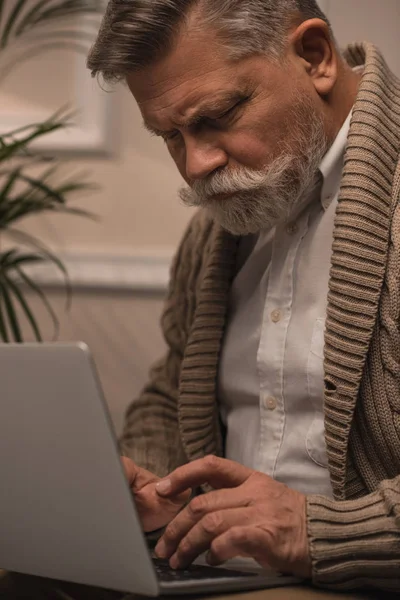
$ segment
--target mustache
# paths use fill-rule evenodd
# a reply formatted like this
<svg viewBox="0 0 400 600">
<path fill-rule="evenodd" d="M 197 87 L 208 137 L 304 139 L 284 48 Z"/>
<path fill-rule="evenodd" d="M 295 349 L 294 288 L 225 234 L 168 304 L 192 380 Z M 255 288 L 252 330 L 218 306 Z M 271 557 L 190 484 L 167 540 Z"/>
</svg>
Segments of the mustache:
<svg viewBox="0 0 400 600">
<path fill-rule="evenodd" d="M 287 171 L 288 167 L 293 161 L 293 157 L 287 154 L 280 157 L 279 161 L 275 160 L 270 167 L 263 170 L 256 170 L 248 168 L 242 168 L 232 171 L 222 170 L 213 174 L 206 179 L 194 181 L 190 187 L 192 193 L 200 197 L 206 198 L 221 194 L 235 194 L 249 192 L 257 190 L 265 186 L 265 184 L 277 183 L 282 180 L 282 185 L 284 185 L 283 176 Z"/>
</svg>

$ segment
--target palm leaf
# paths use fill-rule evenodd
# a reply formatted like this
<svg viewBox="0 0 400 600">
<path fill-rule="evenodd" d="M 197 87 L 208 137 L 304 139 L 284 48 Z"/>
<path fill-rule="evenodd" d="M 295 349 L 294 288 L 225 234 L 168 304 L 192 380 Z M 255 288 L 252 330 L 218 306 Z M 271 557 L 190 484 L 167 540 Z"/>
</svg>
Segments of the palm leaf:
<svg viewBox="0 0 400 600">
<path fill-rule="evenodd" d="M 10 225 L 24 217 L 46 211 L 59 212 L 95 218 L 93 214 L 82 209 L 68 206 L 69 196 L 75 192 L 94 188 L 82 180 L 54 182 L 58 164 L 52 165 L 39 175 L 32 175 L 29 169 L 34 162 L 45 165 L 48 161 L 43 157 L 35 157 L 30 145 L 46 135 L 68 126 L 70 117 L 64 108 L 44 122 L 28 125 L 0 136 L 0 166 L 12 159 L 12 168 L 0 170 L 0 230 L 4 230 L 21 245 L 33 248 L 34 252 L 21 252 L 15 248 L 0 254 L 0 337 L 7 343 L 11 338 L 18 342 L 22 341 L 22 333 L 18 316 L 25 315 L 36 339 L 41 342 L 41 334 L 37 321 L 19 283 L 25 285 L 40 298 L 52 319 L 56 336 L 59 328 L 58 319 L 45 293 L 25 271 L 25 267 L 44 261 L 52 262 L 63 276 L 67 294 L 67 309 L 70 305 L 71 287 L 67 271 L 61 260 L 37 238 Z M 13 0 L 6 8 L 7 0 L 0 0 L 0 51 L 9 46 L 13 51 L 7 63 L 1 70 L 1 78 L 5 77 L 16 63 L 36 56 L 47 50 L 64 49 L 87 52 L 88 43 L 94 38 L 90 33 L 98 23 L 97 17 L 103 12 L 102 0 Z M 79 15 L 86 16 L 83 28 L 74 19 Z M 13 43 L 22 36 L 26 41 L 25 47 Z"/>
<path fill-rule="evenodd" d="M 54 194 L 48 196 L 35 194 L 33 188 L 28 190 L 13 198 L 0 198 L 0 229 L 6 229 L 13 223 L 34 214 L 39 214 L 44 212 L 63 213 L 89 218 L 94 221 L 98 221 L 98 217 L 90 211 L 75 207 L 66 206 L 67 201 L 64 195 L 60 194 L 58 189 L 54 189 Z M 75 185 L 74 190 L 79 190 L 91 189 L 91 187 L 84 184 L 79 185 Z M 63 203 L 51 196 L 56 195 L 64 198 Z"/>
<path fill-rule="evenodd" d="M 5 266 L 7 265 L 14 255 L 15 257 L 16 252 L 17 252 L 15 248 L 14 248 L 2 253 L 0 256 L 0 265 Z"/>
<path fill-rule="evenodd" d="M 44 244 L 34 236 L 23 231 L 13 228 L 8 228 L 7 233 L 10 237 L 29 247 L 35 248 L 45 258 L 50 262 L 53 263 L 63 276 L 67 297 L 66 306 L 69 310 L 72 293 L 71 284 L 67 270 L 61 260 Z"/>
<path fill-rule="evenodd" d="M 4 0 L 0 0 L 0 27 L 1 25 L 2 18 L 4 6 Z"/>
<path fill-rule="evenodd" d="M 33 125 L 29 126 L 29 131 L 23 136 L 21 136 L 26 127 L 8 133 L 1 136 L 0 158 L 0 162 L 2 162 L 13 157 L 22 151 L 26 151 L 27 146 L 36 139 L 42 136 L 55 131 L 65 126 L 65 123 L 48 121 L 37 125 Z"/>
<path fill-rule="evenodd" d="M 69 106 L 65 105 L 59 109 L 44 121 L 25 125 L 0 136 L 0 139 L 6 146 L 16 140 L 22 133 L 27 132 L 26 138 L 23 138 L 24 143 L 30 143 L 31 137 L 35 132 L 38 135 L 44 135 L 50 132 L 55 128 L 59 129 L 60 128 L 65 127 L 69 124 L 72 124 L 69 120 L 74 116 L 74 112 L 70 110 Z"/>
<path fill-rule="evenodd" d="M 10 340 L 3 311 L 3 299 L 0 293 L 0 335 L 3 342 L 8 343 Z"/>
<path fill-rule="evenodd" d="M 42 255 L 38 254 L 23 254 L 14 248 L 3 253 L 0 258 L 0 266 L 3 267 L 3 271 L 7 269 L 12 269 L 16 266 L 20 266 L 22 264 L 29 264 L 41 262 L 45 260 Z"/>
<path fill-rule="evenodd" d="M 15 31 L 15 35 L 18 36 L 22 34 L 26 28 L 32 26 L 39 21 L 40 23 L 40 16 L 41 12 L 46 5 L 50 4 L 54 0 L 41 0 L 35 4 L 31 10 L 27 12 L 23 18 L 20 21 Z"/>
<path fill-rule="evenodd" d="M 4 48 L 9 44 L 11 40 L 29 32 L 43 25 L 51 25 L 54 29 L 54 23 L 60 22 L 61 24 L 70 17 L 81 15 L 100 15 L 102 11 L 101 0 L 38 0 L 32 7 L 32 0 L 18 0 L 8 17 L 3 28 L 3 32 L 0 36 L 0 47 Z"/>
<path fill-rule="evenodd" d="M 10 292 L 13 294 L 20 305 L 30 324 L 37 340 L 41 341 L 40 331 L 35 318 L 30 308 L 19 287 L 18 281 L 15 279 L 15 275 L 19 276 L 19 280 L 38 295 L 52 320 L 54 333 L 54 340 L 57 336 L 59 331 L 59 323 L 56 314 L 44 292 L 25 271 L 24 267 L 47 260 L 40 254 L 31 253 L 27 254 L 21 253 L 14 248 L 5 252 L 0 255 L 0 282 L 4 285 L 0 289 L 7 312 L 7 321 L 12 315 L 13 304 L 10 296 Z M 13 334 L 15 329 L 15 322 L 12 328 Z M 11 314 L 10 311 L 10 302 L 11 304 Z"/>
<path fill-rule="evenodd" d="M 62 185 L 58 188 L 59 193 L 63 194 L 76 192 L 77 191 L 89 190 L 93 191 L 99 189 L 95 185 L 87 183 L 76 183 L 70 182 L 72 183 L 66 183 Z"/>
<path fill-rule="evenodd" d="M 47 185 L 44 178 L 39 179 L 25 175 L 20 173 L 19 177 L 20 181 L 30 184 L 31 188 L 42 192 L 46 199 L 53 200 L 60 204 L 65 204 L 66 201 L 64 196 L 57 191 L 57 189 L 52 188 Z"/>
<path fill-rule="evenodd" d="M 26 0 L 18 0 L 15 5 L 8 18 L 4 26 L 2 34 L 0 38 L 0 48 L 4 48 L 7 44 L 13 28 L 19 16 L 26 5 Z"/>
<path fill-rule="evenodd" d="M 40 15 L 40 11 L 48 4 L 54 0 L 40 0 L 28 11 L 20 21 L 15 31 L 15 35 L 18 36 L 23 33 L 24 29 L 28 26 L 32 24 L 32 22 L 36 22 L 37 17 Z"/>
<path fill-rule="evenodd" d="M 10 201 L 10 193 L 15 184 L 23 179 L 27 182 L 25 175 L 23 174 L 23 170 L 33 166 L 37 166 L 41 164 L 45 164 L 49 162 L 53 163 L 53 159 L 48 160 L 47 158 L 37 157 L 13 169 L 0 171 L 0 177 L 7 177 L 4 185 L 0 192 L 0 202 Z M 83 173 L 81 174 L 75 174 L 79 181 L 75 182 L 59 184 L 55 191 L 52 187 L 50 196 L 54 193 L 64 198 L 63 203 L 67 202 L 64 195 L 78 191 L 91 190 L 93 191 L 99 188 L 82 180 L 87 175 Z M 35 192 L 39 186 L 43 191 L 43 186 L 59 169 L 60 165 L 57 163 L 52 165 L 47 169 L 41 173 L 39 182 L 41 186 L 30 185 L 22 194 L 14 199 L 30 198 L 33 195 L 36 199 Z"/>
<path fill-rule="evenodd" d="M 9 225 L 28 216 L 37 215 L 45 212 L 62 213 L 89 218 L 94 221 L 98 222 L 98 217 L 92 213 L 83 209 L 72 207 L 61 207 L 41 201 L 29 203 L 22 207 L 19 202 L 15 202 L 8 211 L 0 211 L 0 229 L 8 229 Z"/>
<path fill-rule="evenodd" d="M 7 286 L 4 282 L 4 279 L 0 277 L 0 293 L 3 299 L 4 303 L 5 311 L 12 335 L 13 335 L 14 341 L 19 342 L 19 343 L 23 341 L 21 330 L 18 319 L 12 299 Z"/>
<path fill-rule="evenodd" d="M 43 290 L 18 266 L 16 266 L 15 270 L 24 283 L 36 293 L 42 301 L 48 313 L 52 320 L 53 324 L 53 331 L 54 329 L 53 339 L 57 339 L 59 332 L 59 321 L 56 314 Z"/>
<path fill-rule="evenodd" d="M 51 210 L 51 206 L 47 205 L 43 202 L 20 202 L 16 200 L 7 206 L 0 210 L 0 229 L 5 230 L 13 223 L 25 217 Z"/>
<path fill-rule="evenodd" d="M 60 270 L 64 277 L 68 277 L 67 271 L 61 260 L 55 255 L 52 252 L 49 248 L 34 236 L 27 233 L 23 231 L 12 228 L 8 228 L 7 231 L 8 234 L 15 239 L 19 239 L 19 241 L 26 245 L 34 248 L 38 250 L 42 255 L 56 266 Z"/>
<path fill-rule="evenodd" d="M 52 205 L 51 205 L 50 201 L 46 203 L 46 201 L 42 199 L 36 200 L 25 200 L 23 196 L 22 196 L 0 206 L 0 229 L 5 230 L 13 223 L 25 217 L 51 210 Z"/>
<path fill-rule="evenodd" d="M 22 168 L 21 165 L 10 172 L 9 176 L 4 185 L 0 190 L 0 203 L 4 201 L 4 200 L 11 191 L 18 179 Z"/>
<path fill-rule="evenodd" d="M 57 172 L 60 165 L 56 164 L 51 166 L 42 173 L 41 178 L 42 182 L 46 181 L 53 175 Z M 35 188 L 31 186 L 24 190 L 23 198 L 25 201 L 29 199 L 33 200 L 37 198 L 37 194 Z M 34 163 L 38 164 L 42 164 L 47 161 L 39 158 L 38 160 L 34 161 L 30 161 L 28 164 L 24 163 L 23 169 L 28 168 L 34 164 Z M 10 202 L 12 198 L 8 197 L 2 200 Z M 1 193 L 0 195 L 0 203 L 1 201 Z M 16 200 L 18 196 L 13 199 Z"/>
<path fill-rule="evenodd" d="M 0 14 L 0 51 L 9 46 L 14 46 L 15 57 L 7 60 L 2 67 L 0 80 L 4 80 L 18 63 L 24 62 L 52 49 L 64 49 L 71 50 L 86 54 L 99 24 L 99 17 L 103 11 L 102 0 L 15 0 L 14 7 L 8 16 L 5 10 L 1 12 L 7 16 L 4 23 L 1 27 L 1 13 Z M 71 29 L 70 19 L 77 16 L 96 17 L 96 21 L 86 19 L 83 27 L 74 22 Z M 23 35 L 27 47 L 16 46 L 11 43 L 17 40 Z M 2 0 L 1 1 L 0 9 L 4 5 Z M 93 30 L 91 35 L 89 30 Z"/>
<path fill-rule="evenodd" d="M 43 341 L 37 322 L 29 306 L 17 284 L 13 280 L 13 279 L 5 275 L 3 275 L 5 283 L 6 283 L 16 298 L 20 305 L 22 310 L 26 317 L 31 327 L 35 337 L 36 341 L 40 342 Z"/>
<path fill-rule="evenodd" d="M 66 181 L 54 186 L 48 180 L 53 178 L 59 168 L 58 164 L 52 164 L 39 176 L 35 177 L 25 174 L 23 165 L 9 171 L 0 171 L 0 175 L 7 178 L 0 191 L 0 229 L 5 229 L 16 221 L 28 216 L 41 213 L 47 211 L 67 213 L 97 220 L 96 216 L 89 211 L 74 207 L 67 206 L 67 198 L 73 193 L 97 189 L 97 187 L 83 181 L 72 182 Z M 17 195 L 13 195 L 13 188 L 18 183 L 26 185 Z M 37 159 L 27 162 L 27 168 L 39 162 Z M 82 172 L 80 177 L 86 175 Z"/>
</svg>

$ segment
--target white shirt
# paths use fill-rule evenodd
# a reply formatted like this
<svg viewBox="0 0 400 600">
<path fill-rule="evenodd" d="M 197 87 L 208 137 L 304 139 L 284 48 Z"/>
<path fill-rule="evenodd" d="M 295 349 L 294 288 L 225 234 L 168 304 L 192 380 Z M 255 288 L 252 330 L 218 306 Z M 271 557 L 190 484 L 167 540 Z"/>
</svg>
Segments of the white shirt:
<svg viewBox="0 0 400 600">
<path fill-rule="evenodd" d="M 323 391 L 323 360 L 324 334 L 335 215 L 343 166 L 344 153 L 350 125 L 350 114 L 320 166 L 321 184 L 302 204 L 301 212 L 288 223 L 256 236 L 245 236 L 239 245 L 238 272 L 231 289 L 228 320 L 221 357 L 219 377 L 219 397 L 222 419 L 227 427 L 226 457 L 258 470 L 306 494 L 317 493 L 332 497 L 332 490 L 328 471 L 324 430 Z"/>
</svg>

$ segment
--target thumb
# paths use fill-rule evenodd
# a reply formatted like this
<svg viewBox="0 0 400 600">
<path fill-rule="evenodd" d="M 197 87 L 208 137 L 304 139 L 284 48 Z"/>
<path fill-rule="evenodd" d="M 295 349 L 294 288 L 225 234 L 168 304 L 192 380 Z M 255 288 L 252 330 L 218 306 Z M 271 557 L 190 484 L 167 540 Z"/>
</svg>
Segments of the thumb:
<svg viewBox="0 0 400 600">
<path fill-rule="evenodd" d="M 121 456 L 120 458 L 125 474 L 126 477 L 130 486 L 134 484 L 138 474 L 138 468 L 132 460 L 126 457 Z"/>
<path fill-rule="evenodd" d="M 159 479 L 156 475 L 138 466 L 130 459 L 126 457 L 120 457 L 129 485 L 133 490 L 137 491 L 150 483 L 156 483 Z"/>
</svg>

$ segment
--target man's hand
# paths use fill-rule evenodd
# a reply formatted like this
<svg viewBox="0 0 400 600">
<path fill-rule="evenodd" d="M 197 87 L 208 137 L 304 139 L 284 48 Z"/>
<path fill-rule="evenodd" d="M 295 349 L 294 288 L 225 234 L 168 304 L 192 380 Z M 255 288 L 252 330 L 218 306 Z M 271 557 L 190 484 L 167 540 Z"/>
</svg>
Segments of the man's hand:
<svg viewBox="0 0 400 600">
<path fill-rule="evenodd" d="M 170 494 L 168 498 L 162 498 L 156 491 L 156 484 L 160 479 L 148 471 L 136 466 L 134 462 L 127 458 L 123 457 L 121 458 L 128 481 L 135 498 L 135 502 L 139 513 L 144 532 L 151 532 L 161 528 L 168 524 L 178 513 L 189 498 L 191 493 L 190 489 L 177 494 Z"/>
<path fill-rule="evenodd" d="M 209 456 L 181 467 L 158 483 L 157 492 L 162 498 L 172 498 L 188 488 L 208 483 L 217 490 L 204 495 L 195 497 L 185 509 L 170 523 L 156 547 L 156 553 L 161 558 L 169 558 L 171 567 L 184 568 L 204 552 L 208 551 L 207 560 L 212 565 L 219 565 L 232 558 L 239 556 L 253 557 L 261 566 L 303 577 L 310 577 L 311 570 L 306 527 L 306 500 L 305 496 L 272 479 L 268 476 L 231 461 Z"/>
</svg>

